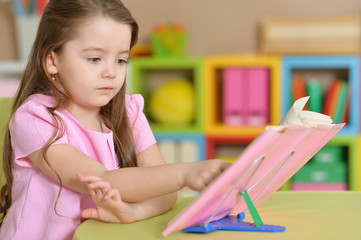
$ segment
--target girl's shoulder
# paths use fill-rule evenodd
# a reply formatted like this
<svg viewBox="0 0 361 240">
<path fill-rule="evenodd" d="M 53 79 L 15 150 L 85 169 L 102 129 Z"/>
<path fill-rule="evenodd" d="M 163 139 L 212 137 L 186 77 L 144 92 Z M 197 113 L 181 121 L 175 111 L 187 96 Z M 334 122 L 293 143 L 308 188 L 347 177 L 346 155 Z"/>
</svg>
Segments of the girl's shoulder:
<svg viewBox="0 0 361 240">
<path fill-rule="evenodd" d="M 28 97 L 20 107 L 42 107 L 46 108 L 47 107 L 54 107 L 56 104 L 56 102 L 53 96 L 41 94 L 33 94 Z"/>
<path fill-rule="evenodd" d="M 127 111 L 127 112 L 130 116 L 135 115 L 139 114 L 138 113 L 143 111 L 144 105 L 144 98 L 139 94 L 134 94 L 130 95 L 126 94 L 125 99 L 125 103 Z"/>
<path fill-rule="evenodd" d="M 25 118 L 32 119 L 35 117 L 38 118 L 47 119 L 51 119 L 51 115 L 47 109 L 49 107 L 54 107 L 56 104 L 55 99 L 51 96 L 46 95 L 42 94 L 34 94 L 30 96 L 29 96 L 15 112 L 12 117 L 12 121 L 24 121 Z"/>
</svg>

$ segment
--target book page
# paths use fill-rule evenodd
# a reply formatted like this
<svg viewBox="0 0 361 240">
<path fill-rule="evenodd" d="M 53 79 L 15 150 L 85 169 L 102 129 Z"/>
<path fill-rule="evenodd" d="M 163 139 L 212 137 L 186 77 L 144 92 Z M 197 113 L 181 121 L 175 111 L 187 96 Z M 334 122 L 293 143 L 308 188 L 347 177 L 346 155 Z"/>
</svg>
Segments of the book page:
<svg viewBox="0 0 361 240">
<path fill-rule="evenodd" d="M 282 126 L 286 126 L 295 124 L 304 125 L 299 117 L 299 116 L 307 102 L 309 98 L 309 96 L 301 98 L 297 100 L 296 100 L 292 106 L 284 117 L 280 122 L 279 125 Z"/>
<path fill-rule="evenodd" d="M 309 127 L 314 127 L 318 125 L 319 124 L 327 125 L 331 125 L 333 121 L 332 120 L 330 116 L 321 113 L 304 110 L 303 109 L 307 102 L 309 98 L 309 96 L 298 99 L 294 102 L 293 106 L 292 106 L 284 117 L 279 124 L 279 126 L 299 125 L 303 125 Z"/>
</svg>

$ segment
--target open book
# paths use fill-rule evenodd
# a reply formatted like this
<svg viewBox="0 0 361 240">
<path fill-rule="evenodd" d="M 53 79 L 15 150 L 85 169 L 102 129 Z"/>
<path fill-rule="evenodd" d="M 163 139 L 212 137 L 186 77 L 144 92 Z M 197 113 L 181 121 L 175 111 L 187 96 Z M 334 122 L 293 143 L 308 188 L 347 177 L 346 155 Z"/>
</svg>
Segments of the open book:
<svg viewBox="0 0 361 240">
<path fill-rule="evenodd" d="M 328 125 L 332 124 L 332 120 L 330 116 L 315 112 L 304 110 L 303 109 L 307 102 L 309 98 L 309 96 L 298 99 L 295 102 L 291 108 L 281 121 L 279 125 L 283 126 L 296 125 L 294 124 L 300 125 L 304 125 L 308 127 L 314 127 L 320 124 Z"/>
<path fill-rule="evenodd" d="M 229 215 L 237 215 L 248 209 L 246 201 L 241 193 L 245 191 L 247 192 L 254 206 L 257 207 L 276 191 L 289 179 L 331 139 L 345 124 L 332 124 L 331 118 L 325 115 L 313 112 L 306 111 L 302 111 L 309 97 L 305 97 L 297 100 L 286 115 L 281 121 L 279 126 L 274 126 L 266 127 L 264 131 L 250 144 L 247 147 L 239 157 L 236 162 L 207 187 L 195 200 L 173 220 L 163 232 L 163 235 L 166 236 L 173 232 L 181 230 L 192 226 L 205 225 L 224 218 Z"/>
</svg>

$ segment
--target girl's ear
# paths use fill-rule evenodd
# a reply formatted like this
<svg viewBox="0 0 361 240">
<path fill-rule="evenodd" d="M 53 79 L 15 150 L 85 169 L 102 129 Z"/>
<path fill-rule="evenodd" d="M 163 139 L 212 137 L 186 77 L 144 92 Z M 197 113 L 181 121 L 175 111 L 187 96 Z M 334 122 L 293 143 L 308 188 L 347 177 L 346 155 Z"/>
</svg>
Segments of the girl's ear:
<svg viewBox="0 0 361 240">
<path fill-rule="evenodd" d="M 58 73 L 57 64 L 58 60 L 57 62 L 57 56 L 52 50 L 48 55 L 46 59 L 47 69 L 50 75 L 51 74 L 56 74 Z"/>
</svg>

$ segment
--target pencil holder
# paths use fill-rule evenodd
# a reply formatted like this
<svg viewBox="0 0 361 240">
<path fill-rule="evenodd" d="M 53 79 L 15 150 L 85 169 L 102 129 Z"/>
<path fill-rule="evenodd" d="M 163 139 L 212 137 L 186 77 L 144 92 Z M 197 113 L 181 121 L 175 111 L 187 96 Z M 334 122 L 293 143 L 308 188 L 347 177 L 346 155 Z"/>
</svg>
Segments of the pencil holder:
<svg viewBox="0 0 361 240">
<path fill-rule="evenodd" d="M 159 57 L 181 57 L 185 56 L 186 42 L 186 35 L 184 27 L 180 24 L 160 24 L 155 27 L 152 33 L 152 48 L 154 56 Z"/>
<path fill-rule="evenodd" d="M 22 15 L 24 16 L 19 16 L 15 18 L 16 36 L 18 54 L 18 58 L 21 60 L 26 60 L 29 56 L 33 43 L 35 39 L 38 27 L 40 20 L 40 16 L 36 15 Z"/>
</svg>

